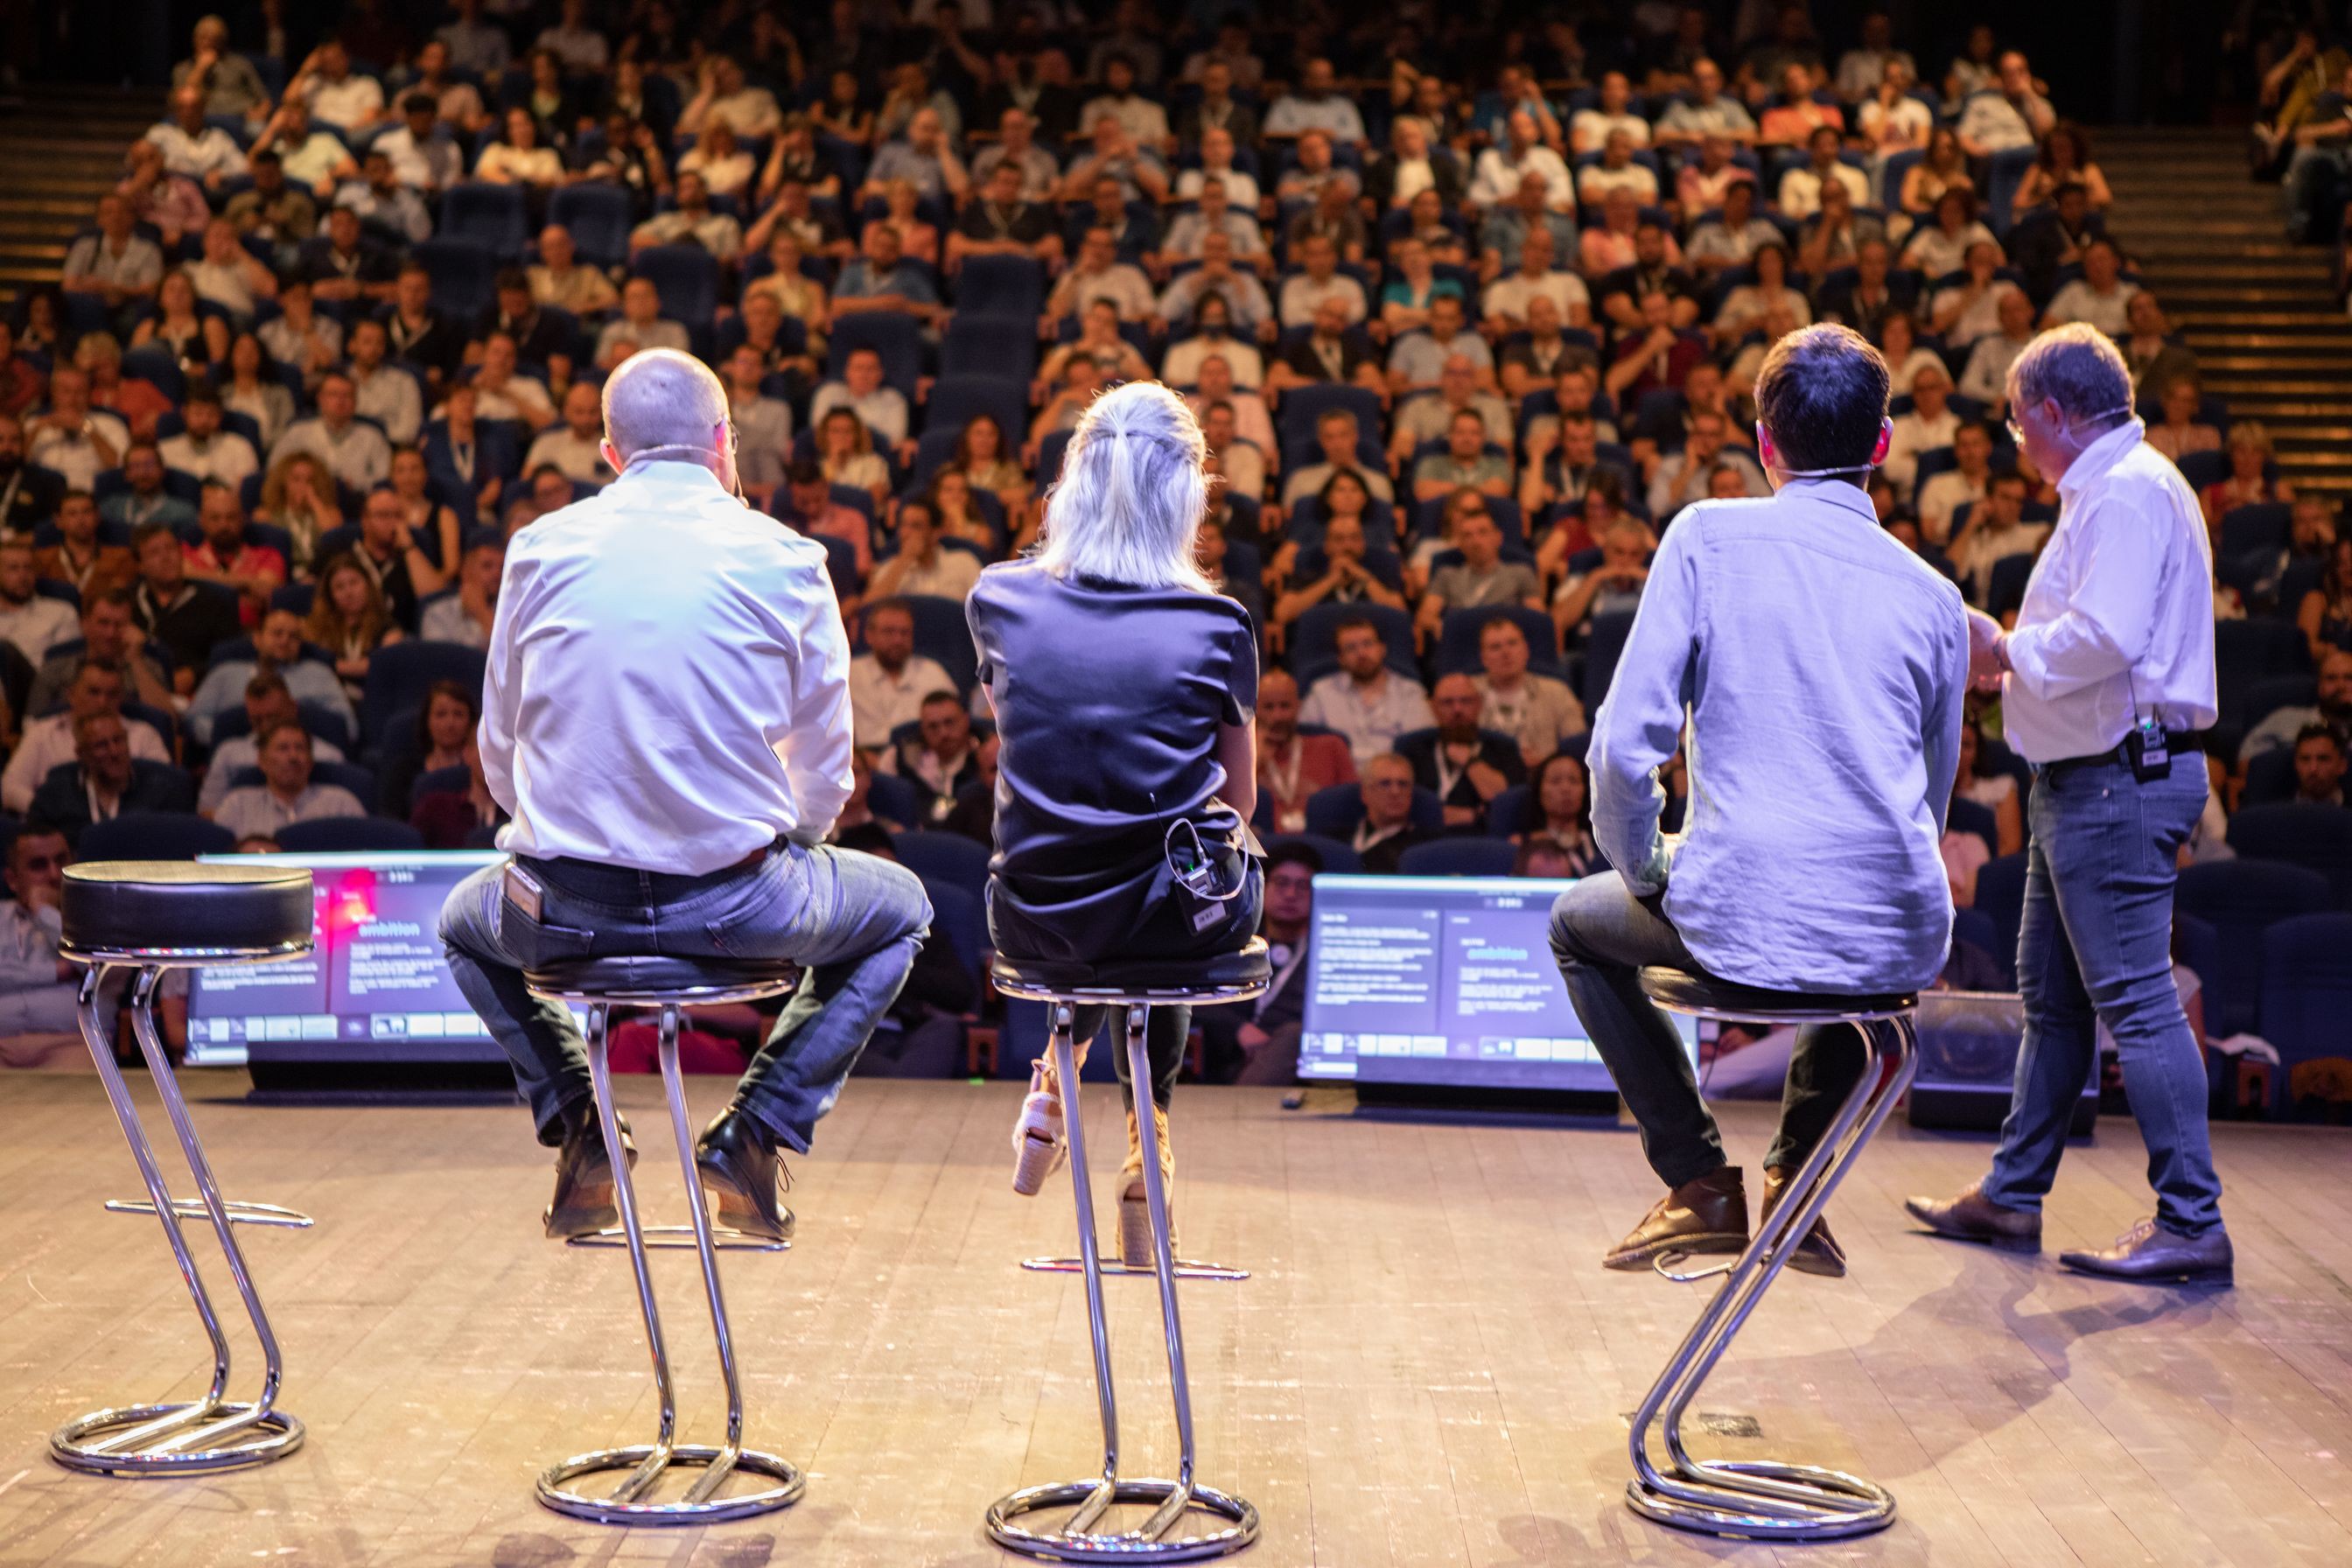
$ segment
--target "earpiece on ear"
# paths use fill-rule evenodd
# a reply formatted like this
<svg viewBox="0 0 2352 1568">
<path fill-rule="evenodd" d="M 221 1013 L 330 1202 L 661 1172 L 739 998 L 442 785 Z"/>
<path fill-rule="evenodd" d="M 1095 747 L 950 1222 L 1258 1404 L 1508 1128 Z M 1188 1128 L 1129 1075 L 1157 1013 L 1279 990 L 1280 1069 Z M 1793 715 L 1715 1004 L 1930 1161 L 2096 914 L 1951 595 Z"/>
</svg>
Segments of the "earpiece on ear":
<svg viewBox="0 0 2352 1568">
<path fill-rule="evenodd" d="M 1872 462 L 1874 466 L 1883 464 L 1891 447 L 1892 425 L 1890 419 L 1883 419 L 1881 428 L 1873 452 Z"/>
</svg>

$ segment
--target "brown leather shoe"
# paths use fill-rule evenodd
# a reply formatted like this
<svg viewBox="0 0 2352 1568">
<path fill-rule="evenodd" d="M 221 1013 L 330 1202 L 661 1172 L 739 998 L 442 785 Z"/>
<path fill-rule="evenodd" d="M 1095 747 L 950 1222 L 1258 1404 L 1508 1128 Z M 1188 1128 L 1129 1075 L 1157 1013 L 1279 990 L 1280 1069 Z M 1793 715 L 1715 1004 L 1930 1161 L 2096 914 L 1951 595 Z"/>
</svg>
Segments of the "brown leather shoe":
<svg viewBox="0 0 2352 1568">
<path fill-rule="evenodd" d="M 1999 1205 L 1982 1197 L 1980 1183 L 1972 1184 L 1948 1202 L 1916 1196 L 1905 1200 L 1906 1211 L 1932 1232 L 1948 1237 L 2021 1250 L 2039 1250 L 2041 1235 L 2040 1214 Z"/>
<path fill-rule="evenodd" d="M 2079 1272 L 2135 1282 L 2161 1283 L 2188 1282 L 2227 1284 L 2233 1282 L 2233 1248 L 2225 1229 L 2218 1226 L 2194 1237 L 2168 1229 L 2151 1218 L 2140 1222 L 2106 1249 L 2062 1251 L 2059 1260 L 2063 1266 Z"/>
<path fill-rule="evenodd" d="M 1738 1167 L 1727 1166 L 1672 1190 L 1651 1209 L 1641 1223 L 1603 1258 L 1604 1268 L 1630 1271 L 1649 1268 L 1657 1256 L 1668 1251 L 1705 1254 L 1738 1253 L 1746 1247 L 1749 1233 L 1742 1173 Z"/>
<path fill-rule="evenodd" d="M 718 1225 L 770 1241 L 791 1241 L 796 1226 L 793 1211 L 782 1205 L 777 1192 L 791 1185 L 790 1172 L 777 1151 L 775 1136 L 750 1112 L 730 1106 L 714 1118 L 699 1136 L 695 1149 L 698 1184 L 716 1199 Z"/>
<path fill-rule="evenodd" d="M 1789 1258 L 1787 1267 L 1802 1272 L 1830 1278 L 1843 1278 L 1847 1271 L 1845 1254 L 1830 1232 L 1824 1214 L 1818 1216 Z M 1766 1184 L 1762 1204 L 1762 1215 L 1769 1217 L 1779 1205 L 1798 1172 L 1795 1167 L 1768 1167 L 1765 1172 Z"/>
<path fill-rule="evenodd" d="M 553 1195 L 543 1215 L 544 1235 L 556 1241 L 593 1234 L 618 1224 L 618 1213 L 614 1194 L 614 1175 L 593 1100 L 581 1100 L 564 1112 L 564 1134 L 557 1152 L 557 1176 Z M 637 1156 L 626 1117 L 616 1118 L 629 1167 L 634 1170 Z"/>
</svg>

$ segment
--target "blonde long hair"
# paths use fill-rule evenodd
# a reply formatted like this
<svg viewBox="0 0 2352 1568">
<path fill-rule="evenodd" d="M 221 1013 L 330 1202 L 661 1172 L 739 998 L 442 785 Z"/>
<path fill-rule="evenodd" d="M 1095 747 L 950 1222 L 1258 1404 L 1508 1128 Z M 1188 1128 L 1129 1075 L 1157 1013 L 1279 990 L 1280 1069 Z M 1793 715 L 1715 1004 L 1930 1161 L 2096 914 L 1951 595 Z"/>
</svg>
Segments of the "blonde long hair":
<svg viewBox="0 0 2352 1568">
<path fill-rule="evenodd" d="M 1215 591 L 1193 558 L 1196 535 L 1207 505 L 1206 443 L 1188 405 L 1164 384 L 1132 381 L 1099 395 L 1081 416 L 1067 448 L 1061 475 L 1047 494 L 1041 565 L 1059 578 L 1086 577 L 1136 587 Z"/>
</svg>

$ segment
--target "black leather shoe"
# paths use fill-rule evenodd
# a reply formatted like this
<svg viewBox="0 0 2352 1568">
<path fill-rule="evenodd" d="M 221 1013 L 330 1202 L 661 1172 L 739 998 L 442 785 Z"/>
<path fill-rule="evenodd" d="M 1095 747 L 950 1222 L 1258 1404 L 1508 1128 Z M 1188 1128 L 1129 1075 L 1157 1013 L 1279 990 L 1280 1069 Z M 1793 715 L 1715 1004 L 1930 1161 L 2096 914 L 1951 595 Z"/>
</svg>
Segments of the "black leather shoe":
<svg viewBox="0 0 2352 1568">
<path fill-rule="evenodd" d="M 593 1100 L 582 1100 L 567 1110 L 563 1116 L 564 1133 L 557 1153 L 557 1177 L 553 1196 L 543 1216 L 545 1236 L 559 1240 L 593 1234 L 619 1223 L 614 1194 L 614 1176 Z M 637 1154 L 625 1117 L 619 1117 L 618 1121 L 628 1166 L 634 1171 Z"/>
<path fill-rule="evenodd" d="M 790 1176 L 770 1131 L 752 1114 L 731 1107 L 713 1120 L 697 1141 L 696 1158 L 700 1186 L 717 1199 L 719 1225 L 770 1240 L 790 1241 L 795 1226 L 792 1211 L 780 1204 L 778 1192 L 790 1186 Z"/>
<path fill-rule="evenodd" d="M 2233 1248 L 2225 1229 L 2219 1226 L 2200 1236 L 2191 1237 L 2168 1229 L 2151 1218 L 2139 1222 L 2107 1249 L 2063 1251 L 2059 1260 L 2063 1266 L 2082 1273 L 2135 1282 L 2154 1283 L 2188 1282 L 2226 1284 L 2233 1282 Z"/>
<path fill-rule="evenodd" d="M 1847 1271 L 1845 1254 L 1830 1231 L 1825 1214 L 1819 1215 L 1790 1254 L 1786 1266 L 1802 1272 L 1828 1278 L 1843 1278 Z M 1797 1167 L 1767 1167 L 1762 1215 L 1768 1218 L 1781 1202 L 1797 1172 Z"/>
<path fill-rule="evenodd" d="M 1672 1190 L 1652 1208 L 1638 1226 L 1604 1257 L 1603 1267 L 1617 1270 L 1647 1269 L 1660 1254 L 1669 1251 L 1695 1254 L 1738 1253 L 1745 1249 L 1749 1235 L 1743 1179 L 1739 1167 L 1727 1166 Z"/>
</svg>

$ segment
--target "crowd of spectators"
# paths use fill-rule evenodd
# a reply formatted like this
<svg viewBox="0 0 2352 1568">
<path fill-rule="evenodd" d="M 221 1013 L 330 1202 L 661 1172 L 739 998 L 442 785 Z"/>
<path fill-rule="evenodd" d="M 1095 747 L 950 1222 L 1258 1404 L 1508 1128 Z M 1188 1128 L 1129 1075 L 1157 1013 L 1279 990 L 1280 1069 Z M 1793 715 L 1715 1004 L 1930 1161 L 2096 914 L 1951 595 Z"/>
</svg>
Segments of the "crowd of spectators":
<svg viewBox="0 0 2352 1568">
<path fill-rule="evenodd" d="M 2124 344 L 2157 440 L 2195 478 L 2221 546 L 2238 516 L 2294 503 L 2273 549 L 2218 551 L 2217 616 L 2301 615 L 2311 647 L 2352 647 L 2352 544 L 2276 479 L 2259 427 L 2228 422 L 2105 223 L 2106 180 L 2025 58 L 1980 25 L 1940 70 L 1908 52 L 1882 12 L 1825 40 L 1803 6 L 1637 6 L 1621 16 L 1485 27 L 1412 6 L 1351 20 L 1315 4 L 1265 26 L 1209 10 L 956 0 L 814 6 L 457 3 L 440 16 L 368 6 L 309 52 L 202 20 L 162 113 L 65 259 L 61 289 L 34 292 L 0 335 L 0 689 L 7 697 L 5 808 L 65 843 L 123 812 L 197 812 L 256 846 L 322 817 L 389 817 L 431 846 L 487 842 L 499 820 L 467 741 L 476 693 L 459 678 L 386 711 L 384 665 L 487 642 L 508 538 L 604 483 L 596 388 L 628 353 L 665 346 L 706 357 L 730 389 L 746 498 L 824 545 L 852 635 L 860 789 L 844 825 L 989 834 L 994 747 L 956 606 L 982 565 L 1029 547 L 1069 427 L 1103 386 L 1156 375 L 1192 401 L 1219 475 L 1202 559 L 1261 629 L 1264 826 L 1335 842 L 1366 868 L 1394 869 L 1427 841 L 1490 835 L 1540 871 L 1592 868 L 1580 743 L 1663 530 L 1696 500 L 1764 494 L 1749 388 L 1771 343 L 1812 321 L 1843 321 L 1882 347 L 1895 376 L 1894 446 L 1869 492 L 1887 527 L 1995 615 L 2013 614 L 2057 501 L 2004 429 L 2003 373 L 2039 326 L 2089 321 Z M 1995 710 L 1983 714 L 1972 846 L 1948 845 L 1956 894 L 2021 833 Z M 2309 724 L 2256 728 L 2243 743 L 2343 751 L 2326 682 Z"/>
</svg>

